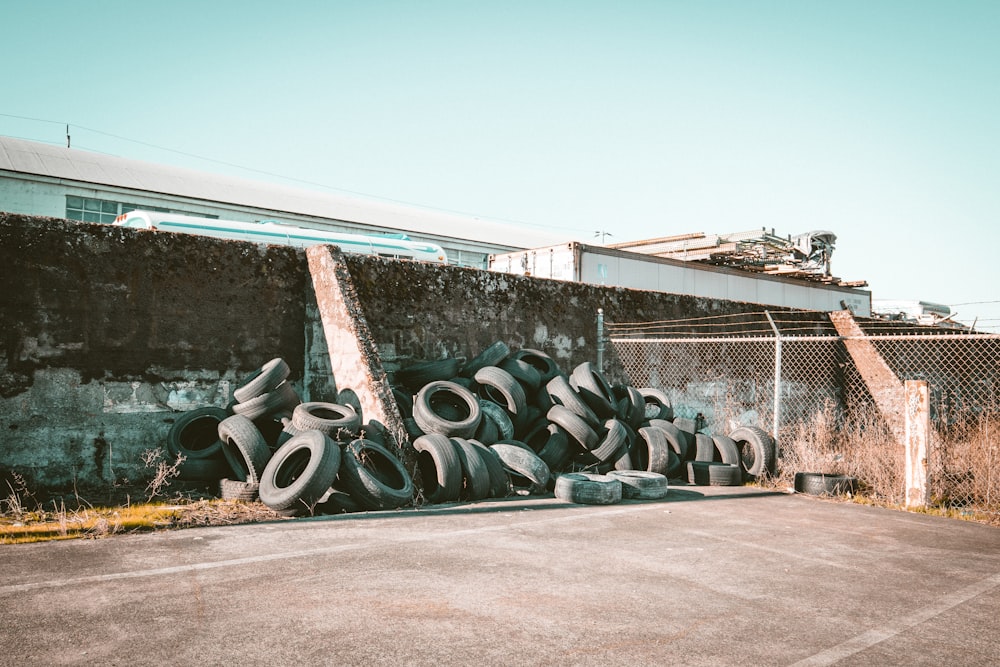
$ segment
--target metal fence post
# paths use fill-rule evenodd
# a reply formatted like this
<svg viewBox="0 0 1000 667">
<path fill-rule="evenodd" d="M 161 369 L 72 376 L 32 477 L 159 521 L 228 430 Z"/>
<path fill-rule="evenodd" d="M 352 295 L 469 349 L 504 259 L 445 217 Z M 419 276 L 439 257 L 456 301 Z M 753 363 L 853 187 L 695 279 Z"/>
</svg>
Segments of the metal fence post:
<svg viewBox="0 0 1000 667">
<path fill-rule="evenodd" d="M 596 364 L 599 371 L 603 372 L 604 368 L 603 366 L 604 348 L 605 343 L 604 332 L 604 312 L 602 307 L 597 310 L 597 349 Z"/>
<path fill-rule="evenodd" d="M 773 331 L 775 336 L 774 386 L 773 407 L 773 418 L 772 435 L 774 439 L 777 451 L 778 445 L 778 435 L 780 423 L 781 401 L 781 377 L 782 355 L 782 343 L 781 334 L 769 312 L 765 310 L 764 312 Z"/>
</svg>

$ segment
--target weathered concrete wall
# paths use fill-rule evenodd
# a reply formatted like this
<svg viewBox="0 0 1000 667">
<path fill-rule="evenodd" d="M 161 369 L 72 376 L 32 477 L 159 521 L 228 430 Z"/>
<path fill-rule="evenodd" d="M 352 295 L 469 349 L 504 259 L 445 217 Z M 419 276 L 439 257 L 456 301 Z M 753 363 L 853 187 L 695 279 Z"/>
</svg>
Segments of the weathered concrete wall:
<svg viewBox="0 0 1000 667">
<path fill-rule="evenodd" d="M 161 445 L 176 413 L 204 405 L 227 405 L 232 387 L 247 373 L 274 356 L 286 358 L 301 389 L 305 371 L 322 388 L 326 341 L 313 335 L 316 325 L 307 326 L 308 275 L 301 251 L 169 234 L 145 233 L 120 228 L 0 213 L 0 434 L 0 467 L 16 468 L 40 486 L 84 485 L 134 480 L 145 474 L 137 453 Z"/>
<path fill-rule="evenodd" d="M 596 357 L 596 311 L 602 307 L 609 321 L 632 322 L 759 311 L 756 305 L 618 288 L 611 288 L 321 251 L 312 268 L 303 251 L 189 236 L 149 232 L 0 213 L 0 434 L 0 468 L 14 468 L 42 487 L 105 485 L 146 476 L 140 457 L 142 450 L 162 446 L 169 427 L 179 413 L 202 405 L 228 405 L 232 389 L 246 374 L 277 355 L 292 366 L 292 380 L 304 400 L 332 400 L 338 388 L 353 388 L 363 400 L 366 418 L 380 419 L 394 430 L 400 422 L 385 381 L 394 369 L 424 358 L 471 357 L 498 339 L 515 348 L 536 347 L 553 355 L 565 370 Z M 610 348 L 605 367 L 611 380 L 622 377 Z"/>
</svg>

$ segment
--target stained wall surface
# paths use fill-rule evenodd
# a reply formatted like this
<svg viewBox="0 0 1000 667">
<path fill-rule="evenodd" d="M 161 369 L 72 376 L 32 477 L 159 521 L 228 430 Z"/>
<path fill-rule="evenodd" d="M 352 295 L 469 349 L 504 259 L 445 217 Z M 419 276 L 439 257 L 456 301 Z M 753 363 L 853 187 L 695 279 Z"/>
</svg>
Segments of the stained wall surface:
<svg viewBox="0 0 1000 667">
<path fill-rule="evenodd" d="M 633 322 L 759 311 L 759 305 L 508 275 L 478 270 L 329 252 L 322 260 L 324 276 L 313 276 L 306 252 L 287 248 L 0 213 L 0 469 L 17 470 L 39 486 L 108 485 L 149 475 L 141 460 L 142 451 L 162 447 L 171 424 L 184 411 L 206 405 L 227 406 L 235 384 L 266 361 L 279 355 L 291 366 L 293 383 L 303 400 L 334 400 L 338 389 L 353 388 L 367 401 L 366 410 L 398 432 L 399 417 L 385 383 L 396 369 L 417 361 L 453 356 L 470 358 L 496 340 L 549 352 L 565 371 L 597 357 L 597 309 L 612 322 Z M 609 380 L 622 378 L 610 349 L 604 363 Z"/>
</svg>

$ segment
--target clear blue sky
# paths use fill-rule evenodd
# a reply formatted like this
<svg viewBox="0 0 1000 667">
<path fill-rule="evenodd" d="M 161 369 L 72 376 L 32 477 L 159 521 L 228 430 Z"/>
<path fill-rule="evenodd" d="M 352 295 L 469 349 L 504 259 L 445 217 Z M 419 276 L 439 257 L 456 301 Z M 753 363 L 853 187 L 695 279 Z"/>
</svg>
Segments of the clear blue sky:
<svg viewBox="0 0 1000 667">
<path fill-rule="evenodd" d="M 612 2 L 289 1 L 0 1 L 2 84 L 0 134 L 59 143 L 69 122 L 74 147 L 264 180 L 270 177 L 156 148 L 164 148 L 359 193 L 565 231 L 568 237 L 595 242 L 594 231 L 611 232 L 610 242 L 698 231 L 716 233 L 771 227 L 783 234 L 826 228 L 839 236 L 832 268 L 842 279 L 867 279 L 876 298 L 924 299 L 949 305 L 1000 299 L 1000 1 L 931 2 L 916 0 Z M 955 307 L 962 318 L 1000 331 L 1000 303 Z"/>
</svg>

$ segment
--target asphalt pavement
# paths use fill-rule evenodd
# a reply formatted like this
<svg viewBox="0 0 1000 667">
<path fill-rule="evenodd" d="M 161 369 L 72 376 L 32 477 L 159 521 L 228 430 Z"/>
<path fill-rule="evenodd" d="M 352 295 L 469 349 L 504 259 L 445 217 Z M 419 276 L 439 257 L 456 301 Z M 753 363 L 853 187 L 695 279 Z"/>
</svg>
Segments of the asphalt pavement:
<svg viewBox="0 0 1000 667">
<path fill-rule="evenodd" d="M 608 506 L 575 506 L 550 498 L 519 499 L 226 527 L 192 529 L 98 539 L 0 547 L 0 664 L 5 665 L 771 665 L 989 665 L 1000 660 L 1000 529 L 968 522 L 743 487 L 677 487 L 662 501 L 630 501 Z"/>
</svg>

